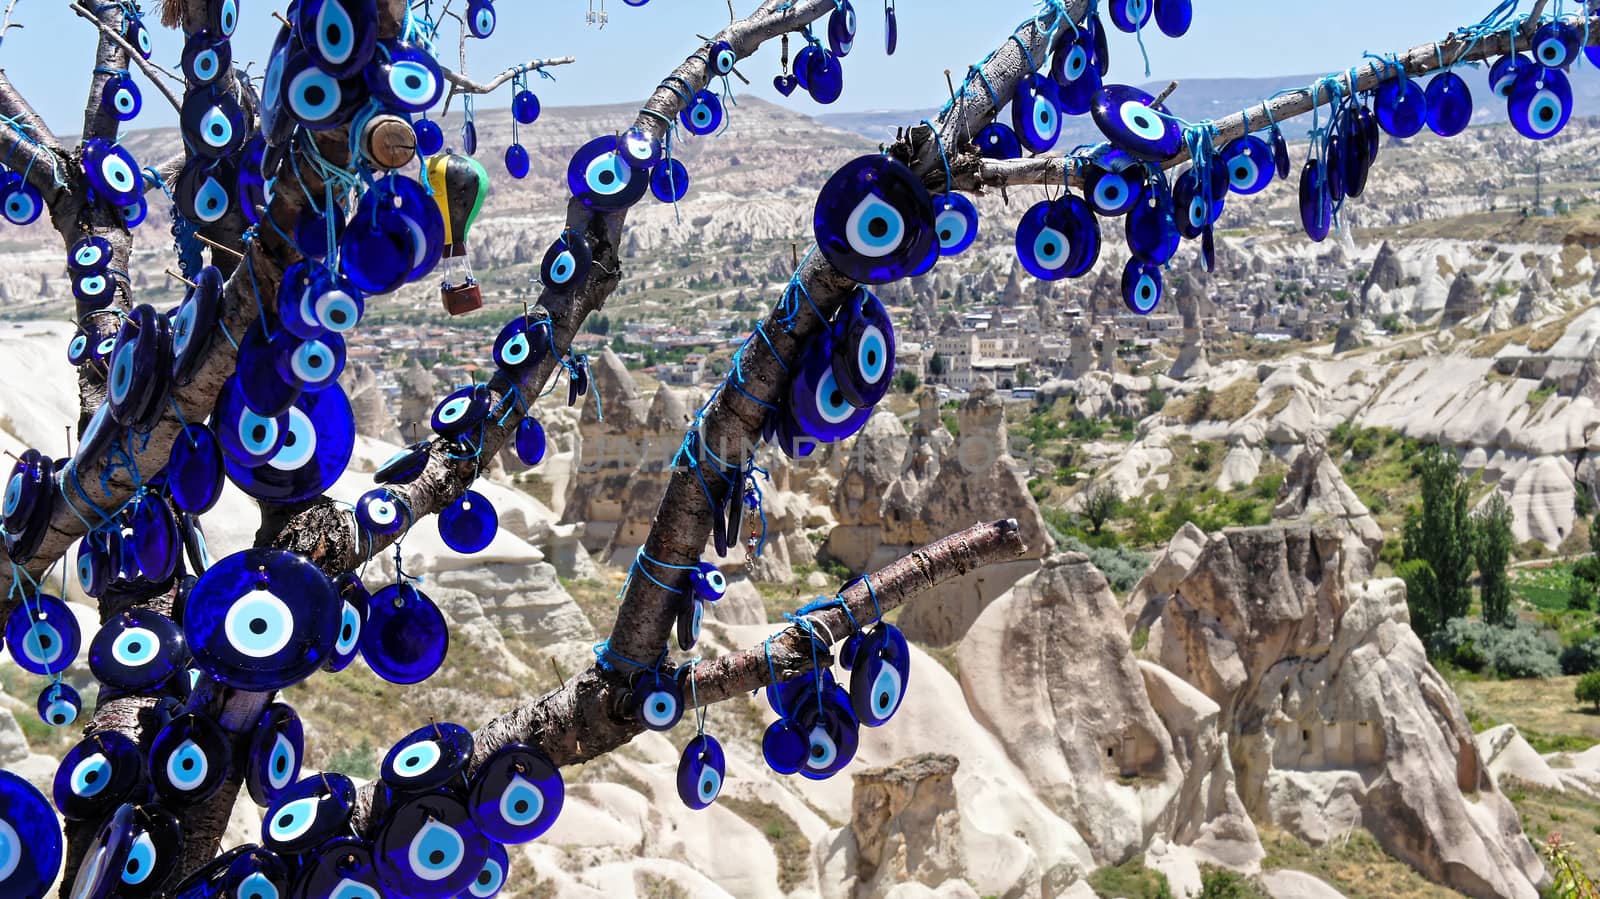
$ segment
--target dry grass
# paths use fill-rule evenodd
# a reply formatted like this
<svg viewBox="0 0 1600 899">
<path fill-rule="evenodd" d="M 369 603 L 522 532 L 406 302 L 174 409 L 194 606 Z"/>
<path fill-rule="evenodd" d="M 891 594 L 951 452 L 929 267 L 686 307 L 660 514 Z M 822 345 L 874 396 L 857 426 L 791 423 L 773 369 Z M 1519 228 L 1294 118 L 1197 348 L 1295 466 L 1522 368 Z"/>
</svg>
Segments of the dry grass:
<svg viewBox="0 0 1600 899">
<path fill-rule="evenodd" d="M 1573 688 L 1579 678 L 1572 676 L 1542 679 L 1461 682 L 1453 685 L 1464 709 L 1479 730 L 1500 722 L 1512 722 L 1531 740 L 1562 735 L 1575 735 L 1600 742 L 1600 717 L 1585 711 L 1573 697 Z"/>
<path fill-rule="evenodd" d="M 778 862 L 778 886 L 785 893 L 791 892 L 805 883 L 810 867 L 811 844 L 794 820 L 774 804 L 762 801 L 723 796 L 719 800 L 719 804 L 739 815 L 763 834 L 770 843 Z"/>
<path fill-rule="evenodd" d="M 1258 832 L 1267 854 L 1262 863 L 1263 870 L 1288 869 L 1301 871 L 1318 877 L 1353 899 L 1446 899 L 1460 894 L 1428 881 L 1412 868 L 1388 855 L 1368 831 L 1357 830 L 1319 847 L 1312 847 L 1292 835 L 1265 825 Z"/>
<path fill-rule="evenodd" d="M 1240 379 L 1228 385 L 1216 393 L 1211 404 L 1209 418 L 1220 421 L 1237 421 L 1249 413 L 1256 406 L 1256 398 L 1259 382 L 1252 379 Z"/>
<path fill-rule="evenodd" d="M 1559 834 L 1565 843 L 1569 844 L 1576 859 L 1590 872 L 1600 869 L 1600 803 L 1579 797 L 1571 792 L 1559 793 L 1507 778 L 1501 781 L 1502 788 L 1516 806 L 1526 835 L 1537 844 L 1546 840 L 1553 834 Z"/>
<path fill-rule="evenodd" d="M 1273 393 L 1267 405 L 1262 412 L 1263 416 L 1270 417 L 1282 412 L 1290 403 L 1294 395 L 1294 390 L 1287 388 L 1280 388 Z"/>
</svg>

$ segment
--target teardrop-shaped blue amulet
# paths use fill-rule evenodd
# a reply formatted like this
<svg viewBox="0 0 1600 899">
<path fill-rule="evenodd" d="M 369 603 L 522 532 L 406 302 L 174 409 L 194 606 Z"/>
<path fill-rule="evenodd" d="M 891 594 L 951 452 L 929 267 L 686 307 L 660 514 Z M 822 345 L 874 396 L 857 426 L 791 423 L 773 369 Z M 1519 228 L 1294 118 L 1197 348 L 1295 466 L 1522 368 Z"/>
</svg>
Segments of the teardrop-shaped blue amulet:
<svg viewBox="0 0 1600 899">
<path fill-rule="evenodd" d="M 1568 78 L 1562 70 L 1531 66 L 1519 71 L 1511 89 L 1508 101 L 1508 115 L 1512 125 L 1521 135 L 1531 140 L 1544 140 L 1560 132 L 1569 121 L 1573 108 L 1572 90 Z"/>
<path fill-rule="evenodd" d="M 498 517 L 492 503 L 479 493 L 469 490 L 438 514 L 438 527 L 441 538 L 451 549 L 464 554 L 476 553 L 487 547 L 493 540 L 498 528 Z"/>
<path fill-rule="evenodd" d="M 829 263 L 852 280 L 869 284 L 887 283 L 927 268 L 938 255 L 933 202 L 921 180 L 901 163 L 880 155 L 867 155 L 845 164 L 830 177 L 819 193 L 812 218 L 817 245 Z"/>
<path fill-rule="evenodd" d="M 725 755 L 718 741 L 713 737 L 702 733 L 689 741 L 680 758 L 676 781 L 678 794 L 687 807 L 698 810 L 708 807 L 714 802 L 721 790 L 726 770 Z"/>
<path fill-rule="evenodd" d="M 546 451 L 546 437 L 544 429 L 537 419 L 528 414 L 519 423 L 515 440 L 515 450 L 520 460 L 526 465 L 533 466 L 541 462 Z"/>
<path fill-rule="evenodd" d="M 245 770 L 246 785 L 252 800 L 263 807 L 269 805 L 298 780 L 304 751 L 303 725 L 294 710 L 285 703 L 271 703 L 264 709 L 251 735 Z"/>
<path fill-rule="evenodd" d="M 498 843 L 519 844 L 533 840 L 544 833 L 557 819 L 564 803 L 564 783 L 559 770 L 539 748 L 513 742 L 497 751 L 472 775 L 467 796 L 469 813 L 473 823 L 487 836 Z"/>
<path fill-rule="evenodd" d="M 0 768 L 0 892 L 18 899 L 41 899 L 50 889 L 62 864 L 62 835 L 55 814 L 42 794 L 23 778 Z"/>
<path fill-rule="evenodd" d="M 440 899 L 456 896 L 469 887 L 477 877 L 489 855 L 489 840 L 473 825 L 462 800 L 447 793 L 432 793 L 411 798 L 390 810 L 387 819 L 373 838 L 375 869 L 388 895 Z"/>
<path fill-rule="evenodd" d="M 437 607 L 424 593 L 408 583 L 388 585 L 373 595 L 361 639 L 361 654 L 375 674 L 391 683 L 402 684 L 418 683 L 430 677 L 443 662 L 448 652 L 449 634 L 444 617 Z"/>
<path fill-rule="evenodd" d="M 1445 72 L 1433 77 L 1425 90 L 1428 127 L 1441 137 L 1452 137 L 1464 130 L 1471 120 L 1473 105 L 1470 89 L 1464 79 L 1454 72 Z"/>
<path fill-rule="evenodd" d="M 1160 266 L 1131 258 L 1124 267 L 1121 283 L 1121 292 L 1125 304 L 1134 314 L 1147 315 L 1154 311 L 1161 298 L 1163 290 L 1163 281 Z"/>
<path fill-rule="evenodd" d="M 304 557 L 282 550 L 260 548 L 244 550 L 217 561 L 192 588 L 183 615 L 184 636 L 198 666 L 224 684 L 240 689 L 261 692 L 282 689 L 301 681 L 317 670 L 328 656 L 339 627 L 340 604 L 328 578 Z"/>
</svg>

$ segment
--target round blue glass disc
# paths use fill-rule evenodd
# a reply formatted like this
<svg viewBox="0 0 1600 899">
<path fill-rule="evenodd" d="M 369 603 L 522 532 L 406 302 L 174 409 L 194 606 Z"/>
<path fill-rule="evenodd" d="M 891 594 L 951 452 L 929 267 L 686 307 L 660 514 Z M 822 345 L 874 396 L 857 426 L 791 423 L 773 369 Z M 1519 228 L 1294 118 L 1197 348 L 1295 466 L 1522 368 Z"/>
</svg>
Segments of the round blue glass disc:
<svg viewBox="0 0 1600 899">
<path fill-rule="evenodd" d="M 18 899 L 41 899 L 53 884 L 62 862 L 63 841 L 55 814 L 40 792 L 20 776 L 0 768 L 0 893 Z"/>
<path fill-rule="evenodd" d="M 52 675 L 65 670 L 78 655 L 81 638 L 77 621 L 63 601 L 49 594 L 35 594 L 18 604 L 9 617 L 5 629 L 5 643 L 14 662 L 25 671 L 41 675 Z"/>
<path fill-rule="evenodd" d="M 203 574 L 191 590 L 183 618 L 184 635 L 199 667 L 226 685 L 256 692 L 277 690 L 302 681 L 323 664 L 330 652 L 339 627 L 340 605 L 329 579 L 314 565 L 294 552 L 254 547 L 221 559 Z"/>
<path fill-rule="evenodd" d="M 435 722 L 418 729 L 400 740 L 387 753 L 380 766 L 380 777 L 391 790 L 400 794 L 414 794 L 428 792 L 447 785 L 463 773 L 472 757 L 474 744 L 471 732 L 456 723 Z"/>
<path fill-rule="evenodd" d="M 220 497 L 223 483 L 224 461 L 220 445 L 208 426 L 201 424 L 191 424 L 186 426 L 174 441 L 167 471 L 167 483 L 174 502 L 181 510 L 197 515 L 203 514 L 212 508 Z"/>
<path fill-rule="evenodd" d="M 316 497 L 332 486 L 348 465 L 354 447 L 355 427 L 352 410 L 342 388 L 335 384 L 323 390 L 303 392 L 285 414 L 287 422 L 283 442 L 279 449 L 263 463 L 255 466 L 244 466 L 231 459 L 225 460 L 229 478 L 245 492 L 255 498 L 277 503 L 301 502 Z"/>
<path fill-rule="evenodd" d="M 498 517 L 492 503 L 480 494 L 469 490 L 438 514 L 438 528 L 441 537 L 448 546 L 458 552 L 468 554 L 479 552 L 492 542 L 498 528 Z"/>
<path fill-rule="evenodd" d="M 418 683 L 430 677 L 443 662 L 448 652 L 449 634 L 445 619 L 437 607 L 426 595 L 409 583 L 386 586 L 373 595 L 361 639 L 361 653 L 368 665 L 378 676 L 391 683 L 404 684 Z"/>
<path fill-rule="evenodd" d="M 170 619 L 150 609 L 130 609 L 111 618 L 100 629 L 90 644 L 88 661 L 91 672 L 102 682 L 116 688 L 132 691 L 146 690 L 166 681 L 189 660 L 181 632 Z"/>
</svg>

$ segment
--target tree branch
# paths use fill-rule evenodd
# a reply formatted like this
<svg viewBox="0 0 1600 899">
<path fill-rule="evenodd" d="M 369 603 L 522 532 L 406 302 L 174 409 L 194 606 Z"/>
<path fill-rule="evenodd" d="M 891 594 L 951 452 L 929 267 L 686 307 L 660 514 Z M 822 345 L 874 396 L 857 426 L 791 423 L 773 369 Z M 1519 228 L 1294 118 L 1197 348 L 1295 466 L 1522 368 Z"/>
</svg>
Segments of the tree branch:
<svg viewBox="0 0 1600 899">
<path fill-rule="evenodd" d="M 697 665 L 693 673 L 696 696 L 706 706 L 748 694 L 773 682 L 773 673 L 781 683 L 812 669 L 815 662 L 832 665 L 830 646 L 852 633 L 853 621 L 870 622 L 939 585 L 983 566 L 1020 557 L 1025 548 L 1015 519 L 976 524 L 915 551 L 870 575 L 872 589 L 860 580 L 840 592 L 850 611 L 833 608 L 811 615 L 818 634 L 832 638 L 822 654 L 813 656 L 811 636 L 793 624 L 759 645 Z M 469 776 L 497 750 L 514 742 L 540 746 L 558 767 L 585 762 L 622 746 L 644 730 L 633 718 L 615 714 L 626 688 L 591 668 L 563 685 L 496 718 L 475 732 L 473 757 L 468 769 Z M 372 806 L 374 790 L 370 784 L 361 791 L 353 824 L 358 833 L 365 833 L 376 819 Z"/>
<path fill-rule="evenodd" d="M 793 320 L 780 302 L 763 326 L 765 340 L 750 340 L 741 352 L 741 390 L 719 392 L 702 417 L 696 449 L 701 466 L 720 467 L 704 450 L 709 447 L 722 459 L 743 461 L 758 444 L 767 410 L 778 404 L 809 341 L 827 326 L 823 316 L 831 317 L 857 285 L 811 251 L 794 275 L 809 297 Z M 734 487 L 715 477 L 702 480 L 692 469 L 682 465 L 673 471 L 645 543 L 644 552 L 665 564 L 659 584 L 651 578 L 630 578 L 609 639 L 618 653 L 626 658 L 651 658 L 658 654 L 675 621 L 677 597 L 688 588 L 688 572 L 668 566 L 691 566 L 699 560 L 712 529 L 712 516 L 719 514 Z M 1022 45 L 1034 59 L 1043 59 L 1054 15 L 1048 13 L 1016 30 L 968 79 L 952 104 L 935 123 L 945 146 L 953 146 L 991 121 L 998 107 L 990 98 L 990 88 L 1002 105 L 1028 70 Z M 924 139 L 919 145 L 898 144 L 889 153 L 906 160 L 923 178 L 945 179 L 935 143 L 923 127 Z M 1081 19 L 1088 4 L 1080 0 L 1067 5 L 1068 14 Z"/>
<path fill-rule="evenodd" d="M 1000 160 L 982 158 L 975 153 L 965 152 L 951 158 L 954 187 L 971 192 L 985 188 L 1027 185 L 1062 185 L 1069 156 L 1050 154 L 1018 159 Z M 1424 43 L 1401 53 L 1399 63 L 1410 76 L 1422 75 L 1464 62 L 1479 61 L 1510 54 L 1514 37 L 1504 29 L 1484 38 L 1467 38 L 1457 34 L 1440 41 Z M 1309 87 L 1290 91 L 1215 122 L 1217 146 L 1273 123 L 1303 115 L 1333 99 L 1326 89 L 1315 92 Z M 1356 68 L 1355 92 L 1370 91 L 1393 74 L 1393 64 L 1369 60 Z M 1592 16 L 1588 23 L 1589 45 L 1600 46 L 1600 16 Z M 1190 159 L 1186 147 L 1160 165 L 1169 169 Z M 1348 70 L 1337 74 L 1345 94 L 1350 94 Z M 1532 29 L 1525 25 L 1517 39 L 1524 42 Z M 1582 28 L 1582 17 L 1568 17 Z M 1080 184 L 1081 180 L 1074 174 L 1071 183 Z M 1537 17 L 1530 17 L 1529 23 L 1537 23 Z"/>
<path fill-rule="evenodd" d="M 116 139 L 120 124 L 115 115 L 105 109 L 101 101 L 105 85 L 112 77 L 111 72 L 127 70 L 129 54 L 126 42 L 120 39 L 120 33 L 128 17 L 124 8 L 116 4 L 107 4 L 93 15 L 98 24 L 100 34 L 93 73 L 84 112 L 82 135 L 85 140 L 96 137 L 111 141 Z"/>
<path fill-rule="evenodd" d="M 72 2 L 69 8 L 81 17 L 87 19 L 100 30 L 103 40 L 110 40 L 120 47 L 126 59 L 133 61 L 146 75 L 150 82 L 168 101 L 175 111 L 181 111 L 181 101 L 161 79 L 160 75 L 170 79 L 181 85 L 185 83 L 183 78 L 158 64 L 144 58 L 117 32 L 95 14 L 77 2 Z"/>
<path fill-rule="evenodd" d="M 508 68 L 488 82 L 478 82 L 465 75 L 441 66 L 441 70 L 445 79 L 451 84 L 453 93 L 484 94 L 492 92 L 519 74 L 549 67 L 576 63 L 575 57 L 566 56 L 544 59 L 535 59 L 516 67 Z"/>
<path fill-rule="evenodd" d="M 594 260 L 589 276 L 569 294 L 543 291 L 536 305 L 551 318 L 552 341 L 558 353 L 565 353 L 587 315 L 600 308 L 621 279 L 619 251 L 626 212 L 598 215 L 572 199 L 568 206 L 566 227 L 589 242 Z M 284 521 L 272 545 L 304 554 L 329 573 L 346 572 L 394 543 L 406 530 L 393 535 L 358 536 L 352 515 L 325 498 Z M 408 528 L 460 498 L 479 472 L 475 460 L 459 458 L 449 441 L 435 441 L 423 473 L 412 483 L 389 488 L 402 496 L 413 515 Z M 725 28 L 718 38 L 728 40 L 742 58 L 754 52 L 764 41 L 796 29 L 837 9 L 835 0 L 799 0 L 788 6 L 784 0 L 765 0 L 754 14 Z M 709 63 L 699 47 L 655 91 L 634 123 L 659 138 L 684 105 L 681 96 L 665 82 L 696 91 L 711 82 Z M 521 397 L 539 396 L 560 364 L 554 356 L 545 359 L 514 384 L 498 372 L 489 384 L 497 406 L 516 390 Z M 525 411 L 520 403 L 503 420 L 495 416 L 480 440 L 484 458 L 497 454 L 514 433 Z"/>
</svg>

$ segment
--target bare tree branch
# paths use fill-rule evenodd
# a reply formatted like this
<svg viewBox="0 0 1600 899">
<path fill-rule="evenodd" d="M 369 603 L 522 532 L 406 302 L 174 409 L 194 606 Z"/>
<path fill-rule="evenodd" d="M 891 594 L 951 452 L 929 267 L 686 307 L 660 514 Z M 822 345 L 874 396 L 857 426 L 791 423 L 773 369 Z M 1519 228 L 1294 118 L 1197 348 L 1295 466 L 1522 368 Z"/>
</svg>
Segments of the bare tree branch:
<svg viewBox="0 0 1600 899">
<path fill-rule="evenodd" d="M 913 552 L 870 575 L 871 588 L 859 581 L 839 592 L 850 612 L 834 608 L 812 615 L 819 637 L 826 635 L 832 640 L 814 656 L 811 636 L 793 624 L 760 645 L 696 665 L 693 673 L 695 694 L 703 706 L 748 694 L 773 682 L 774 673 L 781 683 L 813 669 L 814 663 L 832 665 L 830 645 L 850 635 L 853 621 L 870 622 L 940 584 L 987 565 L 1016 558 L 1025 550 L 1015 519 L 973 525 Z M 577 764 L 611 752 L 644 731 L 630 716 L 615 714 L 626 688 L 591 667 L 565 684 L 492 720 L 475 733 L 475 746 L 469 774 L 499 749 L 514 742 L 540 746 L 558 766 Z M 362 789 L 353 823 L 358 834 L 367 831 L 375 820 L 372 786 Z"/>
<path fill-rule="evenodd" d="M 464 74 L 456 72 L 446 67 L 441 67 L 444 77 L 452 86 L 452 91 L 456 93 L 477 94 L 486 94 L 492 92 L 519 74 L 549 67 L 576 63 L 575 57 L 565 56 L 545 59 L 535 59 L 516 67 L 508 68 L 488 82 L 477 82 Z"/>
<path fill-rule="evenodd" d="M 1049 154 L 1020 159 L 996 160 L 965 152 L 950 158 L 954 187 L 970 191 L 991 187 L 1063 184 L 1068 156 Z M 1489 59 L 1512 53 L 1513 35 L 1503 29 L 1483 38 L 1468 38 L 1457 34 L 1440 41 L 1421 44 L 1399 54 L 1398 63 L 1410 76 L 1418 76 L 1462 63 Z M 1310 87 L 1287 92 L 1215 122 L 1217 146 L 1274 123 L 1301 116 L 1335 99 L 1326 88 L 1315 93 Z M 1394 74 L 1394 64 L 1369 60 L 1356 67 L 1354 92 L 1370 91 Z M 1589 45 L 1600 46 L 1600 16 L 1591 16 L 1588 23 Z M 1160 164 L 1165 168 L 1175 167 L 1191 158 L 1186 147 Z M 1344 94 L 1351 94 L 1349 71 L 1338 74 Z M 1538 20 L 1534 15 L 1516 39 L 1523 42 Z M 1582 17 L 1569 17 L 1582 29 Z M 1075 175 L 1071 183 L 1081 183 Z"/>
<path fill-rule="evenodd" d="M 815 253 L 809 253 L 795 275 L 810 299 L 792 319 L 780 303 L 762 327 L 766 340 L 749 342 L 741 353 L 742 390 L 720 392 L 704 414 L 695 447 L 700 465 L 717 470 L 718 464 L 704 450 L 708 446 L 719 458 L 742 462 L 758 443 L 768 409 L 777 405 L 809 341 L 827 326 L 822 316 L 831 316 L 857 286 Z M 674 470 L 647 537 L 644 552 L 668 566 L 692 566 L 701 556 L 711 532 L 713 518 L 728 500 L 729 491 L 740 488 L 717 478 L 702 479 L 685 465 Z M 988 93 L 991 88 L 1002 106 L 1028 69 L 1022 46 L 1035 60 L 1044 58 L 1054 15 L 1049 13 L 1017 29 L 968 79 L 956 100 L 935 123 L 948 147 L 987 124 L 998 109 Z M 630 580 L 609 639 L 617 652 L 627 658 L 653 658 L 668 638 L 675 618 L 678 597 L 688 588 L 688 572 L 664 566 L 660 580 L 635 577 Z M 889 152 L 908 159 L 914 172 L 943 181 L 943 171 L 934 142 L 926 139 L 920 146 L 898 145 Z M 1081 0 L 1067 5 L 1068 14 L 1081 19 L 1088 5 Z"/>
<path fill-rule="evenodd" d="M 125 71 L 128 65 L 129 53 L 126 42 L 120 39 L 112 40 L 112 34 L 120 35 L 129 17 L 125 8 L 117 4 L 106 4 L 93 14 L 99 25 L 100 36 L 84 114 L 82 136 L 84 140 L 97 137 L 110 141 L 116 140 L 120 123 L 114 114 L 101 102 L 104 89 L 114 72 Z"/>
<path fill-rule="evenodd" d="M 594 262 L 587 280 L 569 293 L 543 292 L 536 305 L 550 317 L 553 343 L 559 353 L 565 352 L 588 314 L 601 307 L 620 279 L 619 249 L 626 212 L 598 215 L 574 200 L 569 203 L 566 228 L 590 242 Z M 324 499 L 283 520 L 272 545 L 302 553 L 329 572 L 349 571 L 405 534 L 358 536 L 352 514 Z M 475 460 L 458 458 L 448 441 L 437 441 L 422 474 L 409 485 L 391 485 L 414 515 L 408 527 L 451 504 L 466 491 L 479 472 Z M 835 0 L 766 0 L 755 12 L 719 33 L 742 58 L 754 52 L 764 41 L 794 30 L 837 9 Z M 703 49 L 697 49 L 655 91 L 634 123 L 657 136 L 664 135 L 664 121 L 674 120 L 684 103 L 677 90 L 703 88 L 712 78 Z M 561 364 L 552 356 L 533 368 L 514 386 L 500 373 L 489 383 L 497 405 L 515 389 L 521 397 L 536 397 Z M 521 404 L 503 419 L 495 417 L 480 441 L 484 458 L 497 453 L 514 433 L 525 411 Z"/>
<path fill-rule="evenodd" d="M 76 1 L 68 7 L 78 15 L 88 20 L 96 26 L 102 34 L 102 39 L 115 42 L 123 52 L 125 59 L 131 59 L 146 75 L 151 83 L 168 101 L 175 111 L 181 111 L 181 102 L 177 96 L 162 80 L 160 76 L 165 76 L 181 85 L 185 83 L 182 77 L 142 56 L 117 32 L 95 14 Z"/>
</svg>

